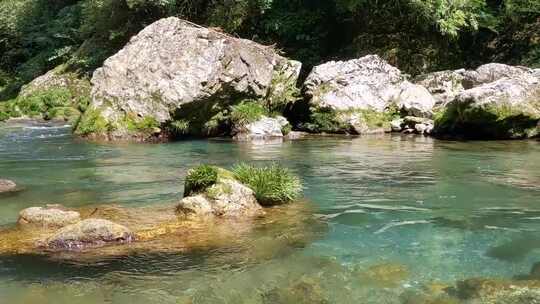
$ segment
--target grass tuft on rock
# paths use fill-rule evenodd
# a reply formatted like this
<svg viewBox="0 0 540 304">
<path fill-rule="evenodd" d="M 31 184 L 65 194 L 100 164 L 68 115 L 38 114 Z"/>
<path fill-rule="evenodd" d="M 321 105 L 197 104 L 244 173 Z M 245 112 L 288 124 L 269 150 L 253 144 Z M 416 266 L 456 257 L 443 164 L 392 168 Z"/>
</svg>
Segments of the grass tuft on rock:
<svg viewBox="0 0 540 304">
<path fill-rule="evenodd" d="M 244 164 L 237 164 L 232 171 L 236 179 L 251 188 L 255 193 L 257 201 L 263 206 L 271 206 L 283 204 L 293 201 L 299 197 L 302 191 L 302 187 L 300 179 L 289 170 L 276 164 L 268 166 L 260 167 Z"/>
<path fill-rule="evenodd" d="M 185 179 L 184 196 L 185 197 L 189 196 L 195 193 L 203 192 L 209 187 L 213 185 L 217 182 L 218 178 L 218 168 L 207 164 L 203 164 L 193 169 L 189 170 L 188 174 Z"/>
</svg>

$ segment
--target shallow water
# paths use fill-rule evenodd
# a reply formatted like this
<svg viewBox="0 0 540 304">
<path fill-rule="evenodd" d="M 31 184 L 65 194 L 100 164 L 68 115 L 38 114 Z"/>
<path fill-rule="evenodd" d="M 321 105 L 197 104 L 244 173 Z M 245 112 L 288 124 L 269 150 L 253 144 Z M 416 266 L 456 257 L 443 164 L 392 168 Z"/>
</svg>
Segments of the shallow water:
<svg viewBox="0 0 540 304">
<path fill-rule="evenodd" d="M 393 136 L 356 138 L 319 138 L 266 144 L 234 143 L 227 140 L 198 140 L 161 144 L 129 144 L 119 145 L 79 142 L 71 136 L 69 126 L 34 125 L 0 126 L 0 176 L 14 180 L 26 189 L 18 193 L 0 196 L 0 225 L 7 227 L 14 225 L 19 211 L 28 206 L 57 203 L 72 207 L 115 203 L 130 207 L 153 206 L 172 204 L 181 197 L 183 181 L 187 169 L 203 162 L 229 167 L 240 161 L 259 163 L 278 161 L 303 177 L 305 197 L 313 210 L 309 215 L 317 224 L 305 231 L 310 236 L 299 242 L 280 241 L 276 235 L 287 235 L 288 228 L 265 226 L 239 238 L 235 244 L 198 248 L 182 253 L 137 254 L 119 258 L 109 258 L 85 264 L 72 264 L 30 256 L 0 256 L 0 303 L 91 303 L 297 303 L 298 289 L 313 298 L 302 296 L 305 303 L 402 303 L 402 294 L 434 282 L 452 283 L 456 280 L 481 276 L 509 278 L 529 272 L 532 265 L 540 259 L 540 143 L 536 141 L 465 142 L 437 141 L 429 138 Z M 373 265 L 398 265 L 402 271 L 388 282 L 376 275 L 365 275 Z"/>
</svg>

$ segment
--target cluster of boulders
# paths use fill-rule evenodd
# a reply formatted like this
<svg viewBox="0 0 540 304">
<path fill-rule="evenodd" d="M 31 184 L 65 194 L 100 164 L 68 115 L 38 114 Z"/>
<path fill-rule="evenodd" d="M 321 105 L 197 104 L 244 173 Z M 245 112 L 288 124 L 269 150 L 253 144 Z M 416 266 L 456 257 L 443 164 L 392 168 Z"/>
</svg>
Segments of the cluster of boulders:
<svg viewBox="0 0 540 304">
<path fill-rule="evenodd" d="M 346 61 L 330 61 L 314 67 L 301 86 L 296 86 L 302 63 L 284 58 L 272 47 L 241 39 L 173 17 L 160 20 L 148 26 L 138 34 L 120 51 L 108 59 L 93 75 L 90 105 L 78 123 L 76 130 L 81 136 L 110 140 L 172 138 L 175 134 L 205 136 L 227 135 L 242 140 L 283 137 L 293 128 L 314 133 L 323 132 L 357 134 L 396 132 L 483 138 L 528 138 L 540 135 L 540 70 L 494 63 L 483 65 L 474 70 L 454 70 L 435 72 L 411 78 L 376 55 L 370 55 Z M 247 124 L 235 125 L 230 119 L 231 107 L 246 100 L 263 105 L 270 112 Z M 306 115 L 295 115 L 307 121 L 294 121 L 294 127 L 282 116 L 273 116 L 293 101 L 307 105 L 298 108 L 310 112 Z M 47 86 L 47 78 L 55 85 L 60 77 L 49 73 L 35 81 L 41 86 Z M 178 130 L 172 126 L 183 126 Z"/>
<path fill-rule="evenodd" d="M 105 219 L 93 218 L 82 219 L 80 213 L 76 211 L 68 209 L 60 205 L 47 205 L 43 207 L 32 207 L 22 210 L 19 215 L 18 225 L 22 226 L 23 229 L 41 228 L 51 230 L 53 233 L 37 243 L 38 246 L 48 250 L 65 250 L 82 249 L 90 247 L 101 246 L 113 243 L 129 243 L 135 239 L 135 235 L 126 227 Z"/>
</svg>

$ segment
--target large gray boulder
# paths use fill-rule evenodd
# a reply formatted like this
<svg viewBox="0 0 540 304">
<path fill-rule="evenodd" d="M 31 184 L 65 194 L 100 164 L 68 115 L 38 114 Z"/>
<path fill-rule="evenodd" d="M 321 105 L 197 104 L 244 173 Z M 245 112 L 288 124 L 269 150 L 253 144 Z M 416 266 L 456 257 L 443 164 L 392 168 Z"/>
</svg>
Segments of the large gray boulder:
<svg viewBox="0 0 540 304">
<path fill-rule="evenodd" d="M 99 128 L 85 128 L 95 132 L 110 133 L 114 137 L 124 137 L 129 133 L 136 133 L 139 126 L 144 125 L 158 126 L 179 117 L 183 119 L 197 119 L 199 122 L 192 122 L 191 127 L 197 124 L 204 125 L 205 119 L 209 119 L 229 105 L 242 99 L 276 99 L 285 91 L 285 87 L 295 85 L 301 64 L 282 57 L 271 47 L 261 45 L 249 40 L 235 38 L 212 29 L 202 27 L 174 17 L 170 17 L 158 21 L 148 26 L 138 34 L 119 52 L 105 61 L 103 67 L 96 70 L 92 79 L 93 89 L 90 109 L 83 119 L 83 125 L 97 121 Z M 160 131 L 153 127 L 152 132 Z"/>
<path fill-rule="evenodd" d="M 436 103 L 436 107 L 443 107 L 454 99 L 459 94 L 464 91 L 478 86 L 496 81 L 505 78 L 512 78 L 524 76 L 532 76 L 535 71 L 525 67 L 517 66 L 512 66 L 496 63 L 490 63 L 481 66 L 474 70 L 468 70 L 464 69 L 440 71 L 421 75 L 416 77 L 413 82 L 426 88 L 432 95 L 435 99 Z"/>
<path fill-rule="evenodd" d="M 441 135 L 455 135 L 476 138 L 526 138 L 535 137 L 540 134 L 540 78 L 531 70 L 518 69 L 519 73 L 512 74 L 508 72 L 509 77 L 503 77 L 491 82 L 478 85 L 457 94 L 451 101 L 447 103 L 440 115 L 436 120 L 434 133 Z M 489 79 L 487 74 L 477 79 Z M 517 71 L 509 69 L 504 71 Z"/>
<path fill-rule="evenodd" d="M 19 215 L 18 223 L 21 225 L 34 224 L 42 226 L 50 226 L 61 227 L 79 222 L 81 219 L 79 212 L 68 210 L 62 206 L 58 205 L 48 205 L 44 207 L 33 207 L 27 208 L 21 211 Z"/>
<path fill-rule="evenodd" d="M 468 70 L 464 72 L 464 87 L 468 89 L 484 84 L 490 83 L 499 80 L 503 78 L 512 78 L 524 76 L 528 75 L 532 75 L 533 72 L 534 71 L 526 67 L 518 66 L 513 66 L 497 63 L 490 63 L 479 66 L 476 70 Z"/>
<path fill-rule="evenodd" d="M 87 219 L 77 223 L 63 227 L 45 241 L 48 248 L 60 250 L 70 250 L 83 249 L 87 247 L 91 247 L 102 246 L 108 244 L 121 243 L 125 243 L 133 241 L 135 237 L 133 233 L 126 227 L 104 219 Z"/>
<path fill-rule="evenodd" d="M 0 193 L 3 193 L 16 191 L 17 187 L 16 183 L 10 180 L 4 179 L 0 179 Z"/>
<path fill-rule="evenodd" d="M 333 121 L 323 123 L 322 132 L 340 132 L 356 134 L 377 133 L 390 130 L 390 120 L 397 111 L 410 115 L 425 117 L 431 117 L 435 100 L 431 94 L 426 88 L 408 81 L 407 76 L 376 55 L 369 55 L 364 57 L 347 61 L 331 61 L 315 67 L 305 81 L 303 91 L 307 98 L 314 122 L 325 120 L 333 116 Z M 379 115 L 384 112 L 388 112 L 389 116 Z"/>
<path fill-rule="evenodd" d="M 177 207 L 176 211 L 180 216 L 188 218 L 225 217 L 236 217 L 256 215 L 262 213 L 262 208 L 258 203 L 252 190 L 235 180 L 228 178 L 220 178 L 217 183 L 206 189 L 203 193 L 199 193 L 183 198 Z"/>
<path fill-rule="evenodd" d="M 385 61 L 376 55 L 369 55 L 364 57 L 347 61 L 331 61 L 315 67 L 308 76 L 304 84 L 304 91 L 309 99 L 312 106 L 324 108 L 331 108 L 335 110 L 348 110 L 355 109 L 372 110 L 381 112 L 387 107 L 390 102 L 394 101 L 401 91 L 400 86 L 405 80 L 405 78 L 398 69 L 390 65 Z"/>
</svg>

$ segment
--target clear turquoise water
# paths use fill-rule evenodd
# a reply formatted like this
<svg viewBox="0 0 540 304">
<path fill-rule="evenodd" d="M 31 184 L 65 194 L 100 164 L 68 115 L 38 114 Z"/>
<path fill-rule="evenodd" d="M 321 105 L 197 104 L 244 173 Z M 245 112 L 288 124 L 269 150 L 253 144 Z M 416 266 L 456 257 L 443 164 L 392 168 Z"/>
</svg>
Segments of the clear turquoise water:
<svg viewBox="0 0 540 304">
<path fill-rule="evenodd" d="M 57 203 L 75 207 L 93 204 L 118 203 L 127 206 L 145 206 L 173 203 L 181 197 L 183 181 L 187 169 L 202 162 L 228 167 L 240 161 L 259 163 L 277 161 L 290 168 L 302 177 L 305 187 L 305 196 L 314 207 L 313 217 L 324 226 L 315 239 L 302 246 L 292 246 L 264 259 L 249 259 L 229 247 L 196 250 L 188 253 L 131 256 L 107 260 L 89 265 L 73 265 L 32 257 L 0 257 L 0 303 L 75 303 L 150 303 L 278 303 L 271 293 L 302 280 L 318 287 L 310 292 L 325 299 L 326 303 L 402 303 L 401 294 L 431 282 L 448 282 L 478 276 L 507 277 L 528 273 L 533 263 L 540 261 L 540 145 L 537 141 L 465 142 L 439 141 L 422 137 L 319 138 L 267 144 L 234 143 L 226 140 L 198 140 L 161 144 L 132 144 L 116 145 L 79 142 L 71 136 L 67 126 L 22 125 L 18 126 L 0 126 L 0 176 L 14 180 L 27 189 L 17 195 L 0 196 L 0 226 L 14 225 L 19 211 L 28 206 Z M 385 263 L 399 264 L 409 269 L 406 278 L 393 287 L 372 285 L 360 278 L 368 267 Z M 264 240 L 264 230 L 256 238 Z"/>
</svg>

